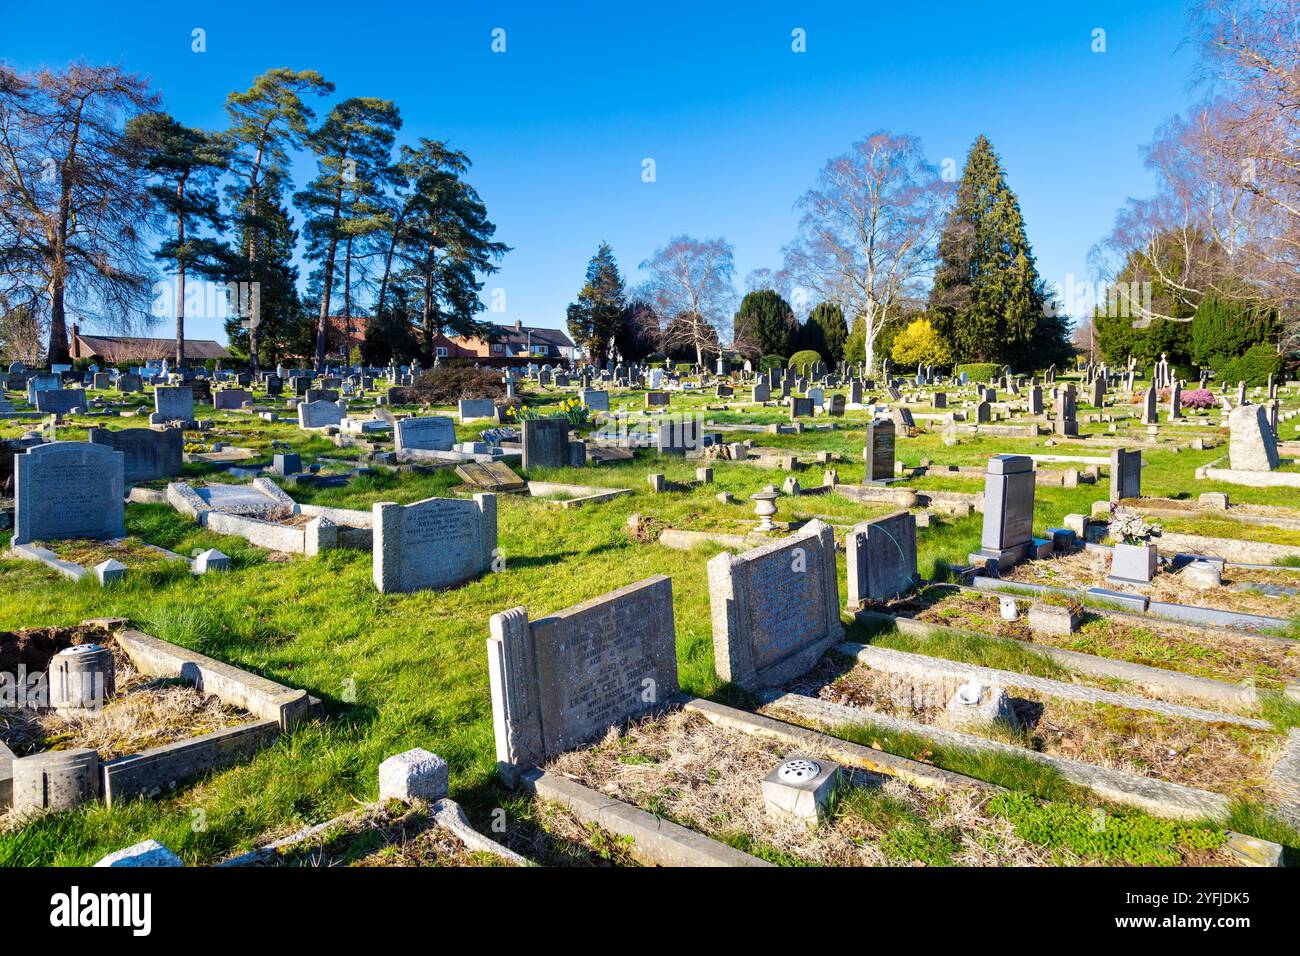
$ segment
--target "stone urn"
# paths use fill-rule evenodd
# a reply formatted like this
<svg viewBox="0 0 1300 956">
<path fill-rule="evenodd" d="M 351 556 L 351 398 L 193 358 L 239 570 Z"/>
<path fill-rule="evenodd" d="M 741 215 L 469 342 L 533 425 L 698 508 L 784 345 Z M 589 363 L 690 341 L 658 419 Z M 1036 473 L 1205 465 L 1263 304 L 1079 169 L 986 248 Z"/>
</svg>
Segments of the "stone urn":
<svg viewBox="0 0 1300 956">
<path fill-rule="evenodd" d="M 751 495 L 751 500 L 755 501 L 755 514 L 761 519 L 757 530 L 765 532 L 775 530 L 772 518 L 777 512 L 776 502 L 779 494 L 774 490 L 766 490 Z"/>
<path fill-rule="evenodd" d="M 1114 546 L 1109 579 L 1122 583 L 1149 583 L 1155 575 L 1157 568 L 1157 546 L 1150 542 L 1141 542 L 1136 544 L 1121 543 Z"/>
</svg>

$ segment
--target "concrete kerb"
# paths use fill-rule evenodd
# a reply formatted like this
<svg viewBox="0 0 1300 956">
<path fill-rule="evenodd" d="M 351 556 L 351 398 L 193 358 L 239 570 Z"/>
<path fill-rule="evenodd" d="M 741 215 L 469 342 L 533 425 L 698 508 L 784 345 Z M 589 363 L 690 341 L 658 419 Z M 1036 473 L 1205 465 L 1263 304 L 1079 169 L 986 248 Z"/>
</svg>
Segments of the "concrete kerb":
<svg viewBox="0 0 1300 956">
<path fill-rule="evenodd" d="M 742 852 L 709 837 L 661 818 L 573 781 L 533 768 L 520 773 L 519 781 L 522 788 L 537 798 L 558 804 L 571 812 L 584 822 L 594 824 L 616 835 L 628 837 L 633 841 L 629 852 L 637 861 L 647 865 L 707 867 L 767 867 L 773 864 Z"/>
<path fill-rule="evenodd" d="M 763 696 L 763 701 L 777 709 L 822 726 L 871 725 L 885 731 L 915 735 L 939 745 L 1001 754 L 1033 761 L 1056 769 L 1067 781 L 1085 787 L 1114 802 L 1135 807 L 1161 817 L 1190 820 L 1225 821 L 1231 808 L 1227 796 L 1171 782 L 1046 754 L 974 735 L 795 694 L 773 692 Z"/>
<path fill-rule="evenodd" d="M 1208 723 L 1225 724 L 1266 731 L 1275 729 L 1269 721 L 1203 709 L 1036 676 L 870 645 L 846 642 L 837 646 L 836 650 L 877 671 L 923 679 L 973 680 L 988 685 L 1026 689 L 1045 695 L 1078 702 L 1108 705 L 1124 709 L 1158 714 L 1169 717 Z"/>
<path fill-rule="evenodd" d="M 900 633 L 923 637 L 945 633 L 974 636 L 985 640 L 1013 642 L 1074 671 L 1091 676 L 1123 680 L 1155 694 L 1164 694 L 1216 704 L 1244 708 L 1257 706 L 1260 700 L 1260 690 L 1252 684 L 1236 684 L 1054 647 L 1018 641 L 1014 639 L 954 628 L 874 611 L 862 611 L 855 614 L 859 620 L 872 624 L 895 627 Z M 1300 700 L 1300 685 L 1288 685 L 1284 691 Z"/>
</svg>

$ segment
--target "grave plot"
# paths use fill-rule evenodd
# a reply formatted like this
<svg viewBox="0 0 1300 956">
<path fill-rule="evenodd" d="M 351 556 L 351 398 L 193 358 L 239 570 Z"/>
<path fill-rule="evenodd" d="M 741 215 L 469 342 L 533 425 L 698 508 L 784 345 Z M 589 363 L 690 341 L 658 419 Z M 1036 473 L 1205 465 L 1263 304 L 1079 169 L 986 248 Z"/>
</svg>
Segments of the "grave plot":
<svg viewBox="0 0 1300 956">
<path fill-rule="evenodd" d="M 1068 554 L 1026 562 L 1001 575 L 1001 581 L 1009 585 L 1024 584 L 1079 591 L 1097 588 L 1126 594 L 1139 594 L 1151 602 L 1206 608 L 1272 618 L 1287 618 L 1300 611 L 1300 572 L 1218 564 L 1220 584 L 1215 585 L 1192 565 L 1207 563 L 1186 561 L 1167 570 L 1162 565 L 1149 582 L 1134 582 L 1114 577 L 1114 553 L 1098 548 L 1089 548 Z"/>
<path fill-rule="evenodd" d="M 139 573 L 166 569 L 169 562 L 181 562 L 182 569 L 189 570 L 189 561 L 183 556 L 146 542 L 138 537 L 130 536 L 102 541 L 86 539 L 62 539 L 47 541 L 36 541 L 14 546 L 9 553 L 16 557 L 38 562 L 75 581 L 91 575 L 102 584 L 109 584 Z"/>
<path fill-rule="evenodd" d="M 97 798 L 107 803 L 166 792 L 201 775 L 248 757 L 313 714 L 319 705 L 305 694 L 129 629 L 114 621 L 89 621 L 76 628 L 49 628 L 0 634 L 0 671 L 6 678 L 0 713 L 0 748 L 7 757 L 0 769 L 0 808 L 10 813 L 0 826 L 13 827 L 44 811 L 69 809 Z"/>
<path fill-rule="evenodd" d="M 1282 754 L 1287 739 L 1266 721 L 1207 711 L 1097 688 L 1082 691 L 1083 684 L 937 660 L 925 656 L 868 647 L 857 657 L 825 660 L 803 680 L 787 686 L 788 693 L 825 700 L 858 722 L 869 724 L 874 716 L 900 718 L 913 724 L 972 734 L 1052 757 L 1062 758 L 1235 797 L 1267 798 L 1271 774 Z M 762 712 L 780 716 L 798 712 L 783 708 L 784 696 Z M 961 695 L 969 691 L 974 700 L 960 703 Z"/>
<path fill-rule="evenodd" d="M 999 648 L 984 649 L 979 637 L 1001 638 L 1032 645 L 1034 651 L 1060 649 L 1071 653 L 1051 658 L 1070 673 L 1086 666 L 1102 681 L 1128 679 L 1140 693 L 1144 683 L 1159 683 L 1171 689 L 1178 685 L 1166 676 L 1117 670 L 1110 674 L 1099 664 L 1072 656 L 1083 655 L 1184 674 L 1224 684 L 1223 690 L 1194 684 L 1182 685 L 1179 692 L 1193 698 L 1254 706 L 1261 691 L 1281 691 L 1300 684 L 1300 644 L 1287 638 L 1162 621 L 1104 608 L 1086 607 L 1059 597 L 1040 600 L 993 594 L 952 586 L 930 586 L 898 601 L 884 603 L 858 616 L 862 623 L 894 632 L 872 640 L 895 648 L 974 662 L 981 653 L 998 654 Z M 1037 607 L 1045 607 L 1048 620 L 1039 625 Z M 1010 619 L 1003 609 L 1009 600 L 1016 607 Z M 977 636 L 972 646 L 964 639 L 967 634 Z"/>
<path fill-rule="evenodd" d="M 216 533 L 241 537 L 253 544 L 277 552 L 314 556 L 321 551 L 337 547 L 369 548 L 372 542 L 373 517 L 371 513 L 300 505 L 268 478 L 260 477 L 245 485 L 210 483 L 204 484 L 172 483 L 167 486 L 166 501 L 176 510 L 191 517 L 203 527 Z"/>
<path fill-rule="evenodd" d="M 662 716 L 640 720 L 621 730 L 611 729 L 600 743 L 564 753 L 546 764 L 544 770 L 771 863 L 783 865 L 884 866 L 980 866 L 1073 865 L 1093 863 L 1159 865 L 1232 865 L 1238 861 L 1227 848 L 1229 836 L 1219 828 L 1157 822 L 1139 814 L 1118 815 L 1107 839 L 1093 834 L 1094 807 L 1065 801 L 1047 802 L 949 775 L 946 786 L 920 786 L 895 775 L 845 764 L 846 745 L 828 737 L 813 738 L 792 751 L 790 743 L 716 723 L 689 708 Z M 825 770 L 835 768 L 834 794 L 812 820 L 788 811 L 779 794 L 770 801 L 771 780 L 793 757 Z M 1049 831 L 1040 824 L 1055 819 L 1059 827 Z"/>
</svg>

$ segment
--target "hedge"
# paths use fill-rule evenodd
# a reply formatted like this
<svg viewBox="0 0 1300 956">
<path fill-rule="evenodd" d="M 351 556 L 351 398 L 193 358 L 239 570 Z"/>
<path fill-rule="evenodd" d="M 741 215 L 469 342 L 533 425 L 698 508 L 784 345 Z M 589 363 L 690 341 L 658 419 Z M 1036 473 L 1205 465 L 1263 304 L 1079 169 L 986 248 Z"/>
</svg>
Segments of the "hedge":
<svg viewBox="0 0 1300 956">
<path fill-rule="evenodd" d="M 786 361 L 783 356 L 771 354 L 761 356 L 758 367 L 759 372 L 765 372 L 771 369 L 784 369 Z"/>
<path fill-rule="evenodd" d="M 1281 372 L 1283 363 L 1282 357 L 1278 355 L 1274 347 L 1261 344 L 1249 348 L 1242 356 L 1225 360 L 1221 356 L 1215 357 L 1219 364 L 1214 365 L 1216 379 L 1228 386 L 1234 386 L 1239 382 L 1244 382 L 1249 386 L 1266 386 L 1270 373 L 1276 376 Z"/>
<path fill-rule="evenodd" d="M 1003 366 L 996 363 L 971 363 L 956 366 L 953 373 L 958 377 L 965 371 L 968 382 L 988 382 L 1001 374 Z"/>
<path fill-rule="evenodd" d="M 789 360 L 789 367 L 793 369 L 801 369 L 821 362 L 822 358 L 820 354 L 813 350 L 802 350 L 793 354 Z"/>
</svg>

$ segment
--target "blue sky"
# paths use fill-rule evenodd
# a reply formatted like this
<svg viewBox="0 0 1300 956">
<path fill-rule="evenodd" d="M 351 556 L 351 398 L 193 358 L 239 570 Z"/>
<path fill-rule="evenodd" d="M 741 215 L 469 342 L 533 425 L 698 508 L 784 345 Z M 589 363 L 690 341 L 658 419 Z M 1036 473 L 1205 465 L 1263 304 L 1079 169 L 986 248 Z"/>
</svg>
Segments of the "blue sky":
<svg viewBox="0 0 1300 956">
<path fill-rule="evenodd" d="M 500 239 L 514 248 L 483 290 L 504 289 L 506 310 L 492 319 L 560 327 L 596 244 L 607 239 L 632 282 L 638 265 L 672 235 L 724 236 L 735 245 L 738 289 L 753 268 L 777 268 L 798 219 L 792 207 L 825 160 L 877 128 L 916 134 L 933 163 L 951 157 L 960 166 L 973 139 L 984 132 L 999 153 L 1021 203 L 1041 273 L 1050 281 L 1088 277 L 1086 256 L 1126 198 L 1151 189 L 1139 150 L 1160 122 L 1188 105 L 1192 50 L 1181 45 L 1186 23 L 1180 2 L 959 4 L 775 3 L 526 4 L 346 3 L 322 0 L 309 6 L 241 3 L 21 4 L 8 9 L 0 56 L 19 68 L 62 65 L 72 59 L 119 63 L 151 77 L 169 111 L 188 124 L 224 128 L 224 97 L 270 67 L 316 68 L 337 85 L 338 96 L 367 95 L 394 99 L 405 121 L 400 140 L 438 137 L 467 152 L 475 164 L 469 177 L 484 199 Z M 216 321 L 198 321 L 187 331 L 193 336 L 224 338 Z M 806 30 L 807 53 L 791 52 L 791 30 Z M 207 53 L 191 52 L 193 29 L 206 30 Z M 505 29 L 506 53 L 491 52 L 493 29 Z M 657 181 L 642 182 L 642 160 L 655 159 Z M 1091 51 L 1096 28 L 1105 30 L 1106 52 Z M 299 185 L 314 172 L 305 156 L 296 170 Z"/>
</svg>

